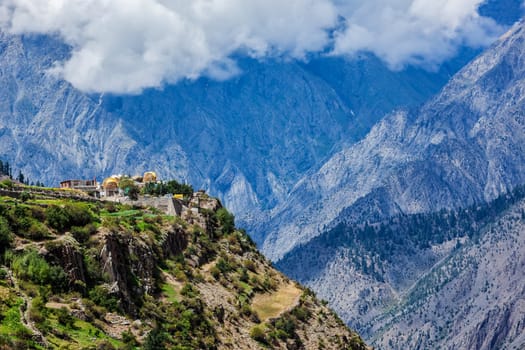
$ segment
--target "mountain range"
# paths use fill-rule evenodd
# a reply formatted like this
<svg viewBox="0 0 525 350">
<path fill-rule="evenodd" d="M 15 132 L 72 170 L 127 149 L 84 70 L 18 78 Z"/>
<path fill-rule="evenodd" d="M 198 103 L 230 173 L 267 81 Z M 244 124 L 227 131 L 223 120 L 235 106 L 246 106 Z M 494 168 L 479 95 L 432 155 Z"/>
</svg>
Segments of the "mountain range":
<svg viewBox="0 0 525 350">
<path fill-rule="evenodd" d="M 486 271 L 489 242 L 499 245 L 506 239 L 519 239 L 519 220 L 515 223 L 519 205 L 490 218 L 495 222 L 476 223 L 479 233 L 443 233 L 431 239 L 410 225 L 400 241 L 406 243 L 405 249 L 378 251 L 356 243 L 348 232 L 372 232 L 379 227 L 392 226 L 383 243 L 394 248 L 399 218 L 450 211 L 456 213 L 487 204 L 524 183 L 523 60 L 523 23 L 518 23 L 485 52 L 465 47 L 435 72 L 413 67 L 394 72 L 371 53 L 349 58 L 317 56 L 303 62 L 238 58 L 242 73 L 232 79 L 220 82 L 204 78 L 147 90 L 136 96 L 82 93 L 48 71 L 57 61 L 69 56 L 71 49 L 56 36 L 0 34 L 0 156 L 32 179 L 56 186 L 61 179 L 81 177 L 101 179 L 114 173 L 139 173 L 153 169 L 163 178 L 176 178 L 203 188 L 222 199 L 260 247 L 282 270 L 312 287 L 334 307 L 345 320 L 381 348 L 480 347 L 519 345 L 519 303 L 510 301 L 501 309 L 481 308 L 479 289 L 461 289 L 470 276 L 498 276 L 518 276 L 515 268 Z M 481 6 L 480 13 L 508 26 L 521 16 L 521 0 L 490 1 Z M 481 323 L 466 324 L 460 319 L 427 317 L 439 312 L 444 304 L 457 311 L 461 303 L 445 303 L 452 293 L 469 295 L 472 308 L 462 310 L 464 319 L 474 315 Z M 448 263 L 464 266 L 447 281 L 426 288 L 424 283 L 450 269 Z M 504 246 L 520 262 L 520 245 Z M 438 292 L 431 301 L 426 293 L 413 294 L 433 287 Z M 505 318 L 512 321 L 503 331 L 494 325 Z M 486 287 L 487 295 L 514 301 Z M 498 220 L 506 225 L 500 236 L 494 225 Z M 388 259 L 384 252 L 396 252 L 399 260 Z M 337 241 L 341 249 L 325 245 L 331 241 Z M 506 261 L 501 253 L 493 259 Z M 430 300 L 423 308 L 418 301 Z M 440 320 L 450 321 L 446 328 Z"/>
<path fill-rule="evenodd" d="M 395 108 L 418 106 L 440 90 L 452 75 L 477 54 L 477 50 L 462 48 L 456 57 L 434 72 L 412 67 L 399 71 L 392 71 L 374 55 L 364 53 L 351 59 L 336 57 L 313 57 L 307 62 L 286 61 L 277 59 L 259 60 L 239 58 L 241 74 L 230 80 L 219 82 L 205 78 L 148 90 L 137 96 L 85 94 L 47 72 L 55 63 L 70 55 L 70 49 L 57 37 L 32 34 L 13 36 L 3 32 L 0 37 L 0 72 L 2 104 L 0 108 L 0 155 L 33 179 L 39 179 L 52 186 L 69 177 L 102 178 L 113 173 L 141 173 L 146 170 L 155 170 L 164 178 L 176 177 L 204 188 L 221 198 L 250 231 L 273 208 L 284 201 L 291 190 L 307 173 L 320 167 L 339 150 L 362 139 L 374 124 Z M 519 1 L 507 1 L 503 8 L 498 1 L 490 1 L 480 10 L 506 25 L 519 15 Z"/>
</svg>

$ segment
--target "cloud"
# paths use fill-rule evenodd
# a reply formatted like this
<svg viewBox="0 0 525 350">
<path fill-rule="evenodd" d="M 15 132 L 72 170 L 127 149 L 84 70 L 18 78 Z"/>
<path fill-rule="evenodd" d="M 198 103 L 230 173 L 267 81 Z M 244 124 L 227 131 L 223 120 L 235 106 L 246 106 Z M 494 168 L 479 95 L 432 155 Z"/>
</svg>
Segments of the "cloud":
<svg viewBox="0 0 525 350">
<path fill-rule="evenodd" d="M 342 14 L 345 18 L 345 27 L 335 32 L 335 42 L 332 54 L 337 55 L 352 54 L 361 51 L 368 51 L 372 52 L 382 59 L 393 69 L 400 69 L 409 64 L 435 68 L 444 61 L 455 55 L 457 49 L 461 44 L 473 47 L 482 47 L 491 43 L 503 30 L 494 20 L 479 16 L 478 9 L 483 0 L 439 0 L 435 1 L 421 0 L 396 0 L 392 1 L 378 0 L 349 1 L 346 5 L 341 5 Z"/>
<path fill-rule="evenodd" d="M 243 54 L 256 58 L 277 57 L 304 59 L 311 53 L 329 52 L 336 55 L 350 55 L 362 51 L 373 52 L 393 68 L 400 68 L 407 64 L 435 66 L 453 55 L 458 45 L 484 45 L 492 40 L 499 28 L 494 22 L 476 13 L 481 0 L 437 0 L 432 2 L 423 0 L 192 0 L 2 0 L 0 4 L 0 28 L 11 33 L 38 33 L 57 34 L 72 47 L 71 58 L 59 63 L 51 70 L 83 91 L 94 92 L 137 93 L 143 89 L 206 75 L 218 79 L 225 79 L 239 72 L 233 56 Z"/>
</svg>

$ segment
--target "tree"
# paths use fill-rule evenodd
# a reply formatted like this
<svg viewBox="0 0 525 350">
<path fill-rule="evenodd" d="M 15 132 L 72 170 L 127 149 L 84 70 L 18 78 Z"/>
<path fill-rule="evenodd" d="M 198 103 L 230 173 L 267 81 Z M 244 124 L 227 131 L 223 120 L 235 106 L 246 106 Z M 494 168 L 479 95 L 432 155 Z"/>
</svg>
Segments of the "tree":
<svg viewBox="0 0 525 350">
<path fill-rule="evenodd" d="M 135 184 L 134 180 L 128 177 L 124 177 L 120 180 L 119 184 L 119 188 L 123 190 L 125 195 L 127 195 L 130 199 L 134 200 L 138 200 L 139 189 L 137 185 Z"/>
<path fill-rule="evenodd" d="M 235 227 L 234 220 L 234 215 L 228 212 L 228 210 L 223 207 L 219 209 L 218 209 L 216 213 L 215 214 L 217 220 L 221 226 L 221 233 L 224 234 L 232 233 Z"/>
<path fill-rule="evenodd" d="M 20 183 L 24 183 L 25 177 L 21 170 L 19 170 L 19 175 L 18 173 L 17 179 Z"/>
</svg>

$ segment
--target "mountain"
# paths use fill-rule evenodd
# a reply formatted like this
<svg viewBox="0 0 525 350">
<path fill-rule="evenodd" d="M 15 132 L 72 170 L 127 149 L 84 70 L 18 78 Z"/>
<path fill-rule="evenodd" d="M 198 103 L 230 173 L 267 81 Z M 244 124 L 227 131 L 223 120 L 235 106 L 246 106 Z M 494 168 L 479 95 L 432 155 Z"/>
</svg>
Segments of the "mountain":
<svg viewBox="0 0 525 350">
<path fill-rule="evenodd" d="M 525 182 L 523 145 L 525 141 L 522 92 L 524 73 L 522 62 L 524 53 L 523 38 L 523 23 L 518 23 L 489 50 L 474 60 L 451 79 L 441 92 L 418 110 L 398 110 L 379 122 L 362 141 L 341 151 L 324 164 L 319 171 L 302 179 L 296 186 L 287 200 L 273 211 L 271 219 L 263 225 L 268 233 L 262 246 L 264 252 L 272 259 L 278 259 L 295 246 L 305 242 L 342 221 L 358 222 L 388 217 L 401 213 L 412 213 L 436 211 L 445 208 L 459 207 L 478 202 L 488 201 Z"/>
<path fill-rule="evenodd" d="M 525 106 L 523 102 L 525 42 L 525 23 L 519 22 L 489 49 L 455 75 L 441 92 L 418 110 L 402 110 L 391 114 L 377 124 L 363 140 L 337 154 L 316 173 L 301 182 L 267 227 L 279 227 L 268 236 L 263 246 L 265 253 L 276 261 L 282 271 L 306 284 L 328 300 L 346 322 L 354 327 L 379 348 L 452 348 L 469 349 L 510 348 L 514 345 L 523 346 L 520 322 L 523 285 L 520 268 L 524 253 L 521 245 L 523 190 L 518 187 L 524 184 Z"/>
<path fill-rule="evenodd" d="M 276 349 L 368 349 L 359 336 L 347 329 L 343 322 L 308 290 L 293 282 L 270 266 L 270 262 L 259 253 L 247 235 L 234 227 L 233 217 L 217 200 L 199 191 L 178 204 L 182 207 L 180 216 L 165 215 L 157 209 L 95 200 L 80 192 L 19 186 L 7 179 L 0 182 L 2 198 L 0 202 L 0 321 L 0 348 L 19 349 L 70 348 L 81 349 L 258 349 L 262 347 Z"/>
<path fill-rule="evenodd" d="M 376 341 L 378 348 L 399 349 L 420 349 L 441 347 L 451 349 L 516 349 L 525 347 L 523 300 L 525 296 L 523 265 L 525 260 L 524 247 L 524 228 L 525 199 L 521 200 L 499 216 L 494 221 L 479 229 L 478 237 L 472 242 L 466 241 L 465 245 L 459 248 L 436 265 L 408 291 L 396 309 L 379 322 L 373 321 L 384 325 L 377 333 Z"/>
<path fill-rule="evenodd" d="M 242 73 L 232 79 L 222 82 L 200 79 L 148 90 L 137 96 L 128 96 L 85 94 L 73 88 L 69 84 L 46 72 L 54 63 L 70 55 L 70 49 L 54 36 L 29 35 L 15 36 L 2 33 L 0 37 L 0 155 L 31 178 L 53 185 L 66 178 L 77 177 L 100 179 L 113 173 L 141 173 L 147 170 L 156 170 L 163 178 L 177 178 L 197 185 L 220 197 L 258 240 L 263 233 L 253 231 L 271 209 L 284 202 L 295 185 L 308 173 L 316 170 L 342 148 L 361 140 L 374 124 L 395 108 L 418 106 L 440 90 L 452 75 L 478 52 L 464 47 L 456 57 L 435 72 L 410 67 L 394 73 L 374 55 L 362 54 L 351 59 L 332 57 L 312 57 L 306 62 L 295 62 L 273 59 L 262 61 L 238 58 Z M 511 22 L 520 12 L 515 9 L 520 1 L 506 1 L 506 7 L 498 6 L 499 2 L 491 0 L 483 6 L 484 15 L 493 17 L 501 23 Z"/>
<path fill-rule="evenodd" d="M 525 343 L 523 332 L 524 319 L 522 305 L 525 288 L 522 265 L 525 260 L 525 252 L 523 243 L 525 210 L 525 189 L 521 187 L 489 203 L 456 210 L 445 210 L 435 213 L 401 215 L 385 220 L 364 225 L 341 224 L 332 230 L 295 249 L 276 265 L 288 275 L 300 280 L 319 292 L 320 296 L 327 299 L 339 314 L 378 349 L 423 349 L 436 348 L 459 349 L 483 349 L 522 348 Z"/>
</svg>

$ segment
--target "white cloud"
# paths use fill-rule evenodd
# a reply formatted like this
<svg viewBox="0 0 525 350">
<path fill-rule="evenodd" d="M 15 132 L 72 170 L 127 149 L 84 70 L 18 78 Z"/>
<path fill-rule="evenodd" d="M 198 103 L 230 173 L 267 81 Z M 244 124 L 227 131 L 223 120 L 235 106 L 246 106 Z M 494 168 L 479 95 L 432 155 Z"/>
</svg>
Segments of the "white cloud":
<svg viewBox="0 0 525 350">
<path fill-rule="evenodd" d="M 490 44 L 503 30 L 493 20 L 478 15 L 478 7 L 484 0 L 395 0 L 391 1 L 379 0 L 357 0 L 341 5 L 342 14 L 345 18 L 346 27 L 335 33 L 335 43 L 333 54 L 339 55 L 352 54 L 361 51 L 368 51 L 372 52 L 385 61 L 391 68 L 399 69 L 408 64 L 422 65 L 430 68 L 434 68 L 445 60 L 452 57 L 460 45 L 480 47 Z"/>
<path fill-rule="evenodd" d="M 276 56 L 303 59 L 309 54 L 331 50 L 334 55 L 349 55 L 361 51 L 372 51 L 395 69 L 408 64 L 436 65 L 453 55 L 458 44 L 486 45 L 499 29 L 493 22 L 477 15 L 477 8 L 482 0 L 345 0 L 90 0 L 1 0 L 0 5 L 0 27 L 12 33 L 56 33 L 72 46 L 72 55 L 66 62 L 58 62 L 53 70 L 80 89 L 92 92 L 136 93 L 147 87 L 153 87 L 187 78 L 191 79 L 204 75 L 224 80 L 239 71 L 231 57 L 239 52 L 257 58 Z M 344 17 L 345 28 L 334 31 Z"/>
</svg>

